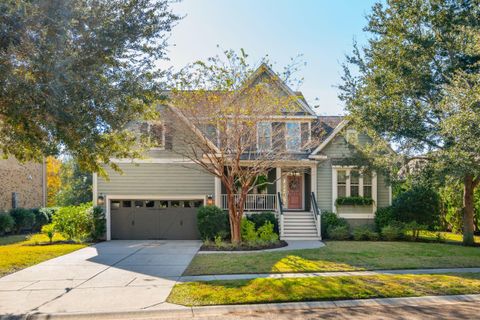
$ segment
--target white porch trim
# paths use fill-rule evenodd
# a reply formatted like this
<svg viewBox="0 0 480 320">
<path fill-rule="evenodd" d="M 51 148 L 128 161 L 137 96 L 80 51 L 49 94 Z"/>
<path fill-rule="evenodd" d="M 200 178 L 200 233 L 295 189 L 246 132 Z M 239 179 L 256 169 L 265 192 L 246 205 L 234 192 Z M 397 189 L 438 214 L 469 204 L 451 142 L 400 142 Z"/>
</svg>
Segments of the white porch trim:
<svg viewBox="0 0 480 320">
<path fill-rule="evenodd" d="M 98 181 L 98 177 L 96 172 L 95 171 L 92 175 L 92 198 L 93 204 L 95 207 L 97 203 L 98 193 L 98 185 L 97 187 Z"/>
<path fill-rule="evenodd" d="M 216 206 L 221 207 L 222 206 L 221 191 L 221 180 L 219 177 L 215 176 L 214 181 L 214 188 L 215 192 L 214 196 L 215 204 Z"/>
</svg>

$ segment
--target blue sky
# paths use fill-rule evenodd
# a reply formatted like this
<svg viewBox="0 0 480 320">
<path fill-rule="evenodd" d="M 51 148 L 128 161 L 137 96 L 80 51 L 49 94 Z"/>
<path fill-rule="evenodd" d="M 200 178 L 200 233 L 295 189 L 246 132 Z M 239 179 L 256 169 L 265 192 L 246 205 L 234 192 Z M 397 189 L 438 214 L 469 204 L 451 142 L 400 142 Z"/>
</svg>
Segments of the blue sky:
<svg viewBox="0 0 480 320">
<path fill-rule="evenodd" d="M 337 96 L 339 90 L 334 86 L 340 84 L 341 66 L 346 54 L 351 52 L 353 40 L 357 40 L 361 44 L 366 42 L 366 35 L 362 30 L 366 23 L 365 17 L 371 10 L 374 0 L 184 0 L 171 6 L 177 14 L 186 15 L 173 30 L 170 40 L 169 56 L 170 60 L 168 64 L 178 68 L 190 62 L 216 55 L 221 52 L 216 45 L 224 49 L 245 49 L 252 59 L 252 64 L 257 62 L 267 53 L 273 62 L 276 62 L 278 71 L 289 62 L 290 58 L 302 53 L 307 64 L 297 76 L 304 77 L 303 85 L 299 88 L 312 106 L 319 105 L 316 112 L 323 115 L 335 115 L 343 113 L 343 105 Z"/>
</svg>

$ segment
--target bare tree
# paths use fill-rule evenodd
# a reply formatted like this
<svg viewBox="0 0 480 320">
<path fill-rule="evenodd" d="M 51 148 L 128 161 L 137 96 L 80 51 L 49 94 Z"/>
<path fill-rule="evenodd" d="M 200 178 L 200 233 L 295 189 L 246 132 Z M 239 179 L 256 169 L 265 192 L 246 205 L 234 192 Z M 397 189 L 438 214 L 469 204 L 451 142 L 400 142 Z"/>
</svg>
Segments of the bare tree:
<svg viewBox="0 0 480 320">
<path fill-rule="evenodd" d="M 247 55 L 242 51 L 240 55 L 227 50 L 225 62 L 218 57 L 209 59 L 207 63 L 197 62 L 185 68 L 175 76 L 171 90 L 165 103 L 169 108 L 168 112 L 164 113 L 165 119 L 170 122 L 169 127 L 179 128 L 189 126 L 190 130 L 175 130 L 175 139 L 182 142 L 185 147 L 175 151 L 189 159 L 208 172 L 220 179 L 226 191 L 230 223 L 232 244 L 241 241 L 241 225 L 247 194 L 260 184 L 266 183 L 263 179 L 259 179 L 278 163 L 294 159 L 296 155 L 291 150 L 306 150 L 316 144 L 310 133 L 313 129 L 307 124 L 298 126 L 302 139 L 288 139 L 283 126 L 276 126 L 276 121 L 298 112 L 299 96 L 287 95 L 278 87 L 286 84 L 264 63 L 255 70 L 246 61 Z M 287 67 L 283 73 L 287 76 L 291 76 L 293 72 Z M 296 68 L 297 63 L 293 63 L 291 68 Z"/>
</svg>

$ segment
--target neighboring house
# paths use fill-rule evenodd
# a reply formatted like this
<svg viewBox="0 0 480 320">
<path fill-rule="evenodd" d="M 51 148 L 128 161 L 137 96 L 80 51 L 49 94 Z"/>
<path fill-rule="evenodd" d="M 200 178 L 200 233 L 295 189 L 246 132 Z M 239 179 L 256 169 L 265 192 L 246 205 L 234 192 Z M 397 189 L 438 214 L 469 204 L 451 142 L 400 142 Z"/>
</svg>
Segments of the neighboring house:
<svg viewBox="0 0 480 320">
<path fill-rule="evenodd" d="M 45 163 L 39 163 L 33 162 L 21 163 L 13 157 L 6 159 L 0 159 L 0 212 L 9 210 L 16 207 L 32 208 L 36 208 L 45 206 L 46 200 L 46 168 Z"/>
<path fill-rule="evenodd" d="M 388 206 L 391 201 L 391 189 L 383 177 L 373 172 L 365 173 L 348 160 L 353 157 L 352 149 L 345 139 L 354 138 L 361 142 L 368 141 L 368 137 L 349 128 L 347 122 L 338 116 L 318 116 L 311 108 L 300 93 L 291 91 L 267 66 L 262 65 L 253 76 L 275 78 L 280 93 L 295 97 L 299 110 L 275 118 L 271 123 L 257 130 L 257 136 L 260 132 L 267 137 L 258 137 L 260 142 L 272 136 L 272 131 L 282 129 L 285 134 L 281 137 L 293 156 L 287 161 L 280 161 L 269 170 L 267 176 L 271 184 L 264 190 L 249 194 L 245 207 L 247 212 L 274 211 L 280 216 L 281 239 L 320 239 L 320 229 L 314 218 L 314 198 L 320 211 L 332 211 L 345 218 L 353 225 L 372 223 L 377 208 Z M 199 206 L 212 202 L 223 209 L 227 208 L 225 191 L 219 179 L 200 169 L 198 165 L 179 155 L 185 146 L 176 134 L 184 130 L 191 130 L 190 125 L 170 127 L 166 124 L 156 123 L 140 124 L 140 129 L 151 133 L 158 146 L 150 151 L 146 159 L 114 159 L 124 173 L 119 174 L 108 168 L 109 180 L 98 177 L 95 173 L 93 181 L 94 198 L 105 202 L 107 222 L 107 239 L 198 239 L 199 235 L 196 226 L 196 213 Z M 373 198 L 373 204 L 364 206 L 337 206 L 335 200 L 340 197 L 361 196 Z M 309 139 L 318 133 L 317 127 L 322 127 L 323 134 L 314 148 L 298 151 L 291 142 Z M 279 199 L 283 200 L 283 213 L 279 209 Z M 305 138 L 303 134 L 305 127 L 309 131 Z"/>
</svg>

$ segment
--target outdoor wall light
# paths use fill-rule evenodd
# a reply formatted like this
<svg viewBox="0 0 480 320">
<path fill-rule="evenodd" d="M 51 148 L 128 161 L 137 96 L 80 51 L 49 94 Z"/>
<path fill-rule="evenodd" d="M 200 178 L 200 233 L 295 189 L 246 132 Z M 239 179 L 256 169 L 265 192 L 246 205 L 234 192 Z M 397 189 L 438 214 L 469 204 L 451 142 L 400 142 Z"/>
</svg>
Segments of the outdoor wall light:
<svg viewBox="0 0 480 320">
<path fill-rule="evenodd" d="M 103 195 L 99 195 L 101 196 L 98 196 L 97 201 L 97 205 L 99 206 L 103 206 L 105 202 L 104 196 Z"/>
<path fill-rule="evenodd" d="M 213 195 L 207 195 L 207 205 L 212 205 L 214 204 Z"/>
</svg>

